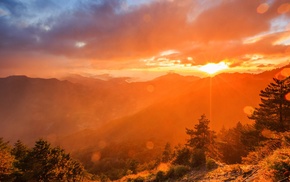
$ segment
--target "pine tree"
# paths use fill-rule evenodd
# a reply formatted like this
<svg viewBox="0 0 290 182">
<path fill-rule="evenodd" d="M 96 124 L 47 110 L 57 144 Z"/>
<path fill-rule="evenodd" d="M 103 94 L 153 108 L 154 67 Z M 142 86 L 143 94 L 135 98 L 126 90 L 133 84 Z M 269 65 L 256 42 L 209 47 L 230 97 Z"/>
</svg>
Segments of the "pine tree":
<svg viewBox="0 0 290 182">
<path fill-rule="evenodd" d="M 14 155 L 16 160 L 20 160 L 24 158 L 26 158 L 24 157 L 28 154 L 29 150 L 28 147 L 23 144 L 22 141 L 18 140 L 17 140 L 15 144 L 14 145 L 14 146 L 11 151 L 11 154 Z"/>
<path fill-rule="evenodd" d="M 255 128 L 258 130 L 267 129 L 280 132 L 286 131 L 290 129 L 290 101 L 286 99 L 286 95 L 290 92 L 290 77 L 280 80 L 273 77 L 274 82 L 270 83 L 265 89 L 260 92 L 261 102 L 258 108 L 255 108 L 255 110 L 249 118 L 255 121 Z"/>
<path fill-rule="evenodd" d="M 0 150 L 10 150 L 9 142 L 5 142 L 1 136 L 0 141 Z"/>
<path fill-rule="evenodd" d="M 169 143 L 165 143 L 167 144 L 165 145 L 164 150 L 162 154 L 162 158 L 161 161 L 164 162 L 169 162 L 171 160 L 172 156 L 172 152 L 171 145 Z"/>
<path fill-rule="evenodd" d="M 29 152 L 29 148 L 23 144 L 19 139 L 14 145 L 14 146 L 11 151 L 11 153 L 15 158 L 14 165 L 15 169 L 13 173 L 14 179 L 16 181 L 25 181 L 23 178 L 23 174 L 24 174 L 27 168 L 27 162 L 28 164 L 27 157 L 27 156 Z"/>
<path fill-rule="evenodd" d="M 69 154 L 66 154 L 63 149 L 57 147 L 53 147 L 46 141 L 42 140 L 38 140 L 35 144 L 34 148 L 29 152 L 24 160 L 26 163 L 26 168 L 23 175 L 23 179 L 27 180 L 48 181 L 79 181 L 83 178 L 84 170 L 83 166 L 78 162 L 72 159 Z"/>
<path fill-rule="evenodd" d="M 207 119 L 205 115 L 202 115 L 200 119 L 199 118 L 199 123 L 194 126 L 194 129 L 190 129 L 186 128 L 186 132 L 190 137 L 187 142 L 187 146 L 191 148 L 191 158 L 189 162 L 191 167 L 197 167 L 202 165 L 205 164 L 206 160 L 206 155 L 210 155 L 214 152 L 213 143 L 214 145 L 214 140 L 216 136 L 214 131 L 210 130 L 209 125 L 210 121 Z"/>
<path fill-rule="evenodd" d="M 235 127 L 227 130 L 224 127 L 219 134 L 219 150 L 221 154 L 221 159 L 225 162 L 229 164 L 237 163 L 241 163 L 242 157 L 244 157 L 247 153 L 246 147 L 242 142 L 242 135 L 245 127 L 247 126 L 243 126 L 240 122 L 238 122 Z"/>
<path fill-rule="evenodd" d="M 199 118 L 199 123 L 194 126 L 194 129 L 190 129 L 186 128 L 186 132 L 190 137 L 188 141 L 187 142 L 187 146 L 191 147 L 192 148 L 205 150 L 205 151 L 209 149 L 210 144 L 212 144 L 215 137 L 215 136 L 214 132 L 210 130 L 209 126 L 208 126 L 210 122 L 206 117 L 205 115 L 202 115 L 200 119 Z"/>
</svg>

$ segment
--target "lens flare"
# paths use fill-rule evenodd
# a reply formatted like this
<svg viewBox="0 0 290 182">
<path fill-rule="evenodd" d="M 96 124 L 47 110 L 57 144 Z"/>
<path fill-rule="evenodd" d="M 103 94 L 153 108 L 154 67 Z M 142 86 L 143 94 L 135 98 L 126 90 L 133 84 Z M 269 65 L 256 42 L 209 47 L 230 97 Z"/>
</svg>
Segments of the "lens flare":
<svg viewBox="0 0 290 182">
<path fill-rule="evenodd" d="M 245 114 L 250 115 L 252 115 L 254 111 L 254 108 L 251 106 L 245 106 L 243 110 Z"/>
<path fill-rule="evenodd" d="M 289 10 L 290 12 L 290 3 L 285 3 L 283 4 L 282 4 L 278 7 L 277 11 L 279 14 L 283 14 L 288 12 Z"/>
<path fill-rule="evenodd" d="M 148 85 L 146 89 L 147 89 L 147 91 L 151 93 L 154 92 L 155 88 L 154 85 L 150 85 L 152 84 Z"/>
<path fill-rule="evenodd" d="M 281 70 L 281 75 L 283 75 L 285 77 L 289 77 L 290 75 L 290 68 L 283 68 L 285 69 Z"/>
<path fill-rule="evenodd" d="M 152 141 L 148 141 L 147 143 L 146 141 L 146 148 L 150 150 L 154 148 L 154 143 Z"/>
<path fill-rule="evenodd" d="M 269 7 L 270 6 L 266 3 L 264 3 L 260 4 L 257 8 L 257 13 L 262 14 L 268 11 Z"/>
<path fill-rule="evenodd" d="M 285 68 L 279 72 L 275 75 L 275 78 L 279 80 L 283 80 L 288 77 L 290 76 L 290 68 Z"/>
<path fill-rule="evenodd" d="M 101 158 L 101 153 L 99 152 L 94 152 L 91 157 L 91 161 L 94 162 L 96 162 L 100 160 Z"/>
</svg>

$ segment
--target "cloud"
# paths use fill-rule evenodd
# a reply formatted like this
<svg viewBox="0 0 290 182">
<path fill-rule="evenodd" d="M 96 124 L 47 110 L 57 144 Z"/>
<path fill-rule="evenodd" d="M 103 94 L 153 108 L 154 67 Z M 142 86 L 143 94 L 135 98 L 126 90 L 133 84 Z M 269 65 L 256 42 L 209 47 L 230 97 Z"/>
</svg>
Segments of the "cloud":
<svg viewBox="0 0 290 182">
<path fill-rule="evenodd" d="M 23 15 L 24 14 L 25 14 L 26 7 L 25 4 L 19 1 L 11 0 L 1 0 L 0 3 L 0 7 L 8 11 L 10 13 L 6 15 L 13 16 L 15 19 L 15 17 L 19 17 Z"/>
<path fill-rule="evenodd" d="M 266 10 L 260 11 L 259 8 L 263 2 L 259 0 L 235 0 L 203 1 L 195 1 L 187 0 L 179 1 L 157 0 L 137 6 L 128 6 L 125 0 L 71 1 L 69 6 L 61 6 L 68 1 L 45 0 L 28 2 L 12 0 L 2 0 L 0 4 L 0 40 L 0 56 L 7 59 L 2 59 L 2 65 L 8 64 L 7 60 L 11 59 L 26 62 L 19 56 L 12 56 L 26 52 L 36 52 L 45 57 L 54 56 L 55 66 L 65 57 L 72 60 L 95 68 L 120 69 L 127 67 L 145 67 L 145 63 L 140 60 L 158 56 L 164 51 L 175 50 L 179 54 L 163 55 L 165 60 L 178 60 L 184 64 L 204 64 L 208 62 L 219 62 L 225 59 L 234 60 L 235 64 L 240 65 L 239 61 L 245 59 L 243 55 L 261 54 L 269 56 L 276 55 L 281 55 L 289 49 L 289 45 L 273 44 L 290 33 L 276 28 L 273 33 L 273 21 L 280 17 L 284 17 L 283 21 L 289 17 L 290 12 L 285 10 L 279 10 L 280 6 L 288 2 L 284 0 L 269 1 Z M 245 44 L 245 40 L 255 36 L 259 39 Z"/>
<path fill-rule="evenodd" d="M 193 38 L 203 41 L 224 40 L 234 40 L 257 34 L 270 28 L 270 24 L 269 20 L 272 16 L 265 14 L 261 15 L 256 12 L 256 8 L 259 4 L 255 1 L 246 0 L 244 1 L 224 1 L 217 7 L 205 11 L 197 17 L 197 21 L 193 22 L 192 29 L 196 30 L 194 31 Z"/>
</svg>

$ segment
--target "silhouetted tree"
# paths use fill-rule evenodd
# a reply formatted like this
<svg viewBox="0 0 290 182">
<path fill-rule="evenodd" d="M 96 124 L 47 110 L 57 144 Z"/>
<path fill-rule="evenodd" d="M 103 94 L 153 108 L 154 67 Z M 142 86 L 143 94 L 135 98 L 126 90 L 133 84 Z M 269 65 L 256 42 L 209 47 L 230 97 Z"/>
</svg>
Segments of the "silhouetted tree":
<svg viewBox="0 0 290 182">
<path fill-rule="evenodd" d="M 3 138 L 1 136 L 0 139 L 0 150 L 10 150 L 9 142 L 5 142 Z"/>
<path fill-rule="evenodd" d="M 210 145 L 213 144 L 215 137 L 215 133 L 211 130 L 210 130 L 209 126 L 208 126 L 210 122 L 206 117 L 205 115 L 202 115 L 200 119 L 199 118 L 199 123 L 194 126 L 194 129 L 190 129 L 186 128 L 186 132 L 190 137 L 188 141 L 187 142 L 187 146 L 188 146 L 195 149 L 200 149 L 206 151 L 207 151 Z"/>
<path fill-rule="evenodd" d="M 30 149 L 19 140 L 17 140 L 15 144 L 14 145 L 14 146 L 11 151 L 11 154 L 14 155 L 16 160 L 21 160 L 28 154 L 29 150 Z"/>
<path fill-rule="evenodd" d="M 199 123 L 194 126 L 194 129 L 190 129 L 186 128 L 186 132 L 189 136 L 191 138 L 189 138 L 185 147 L 181 147 L 176 153 L 177 153 L 175 158 L 173 162 L 177 164 L 188 165 L 192 167 L 197 167 L 206 163 L 206 153 L 210 153 L 212 149 L 213 151 L 212 145 L 214 142 L 215 137 L 215 133 L 214 132 L 210 130 L 209 126 L 208 126 L 210 122 L 206 117 L 205 115 L 202 115 L 200 119 L 199 118 Z"/>
<path fill-rule="evenodd" d="M 161 161 L 164 162 L 169 162 L 171 160 L 172 156 L 172 152 L 171 145 L 169 143 L 165 143 L 167 144 L 165 145 L 164 150 L 162 154 L 162 158 Z"/>
<path fill-rule="evenodd" d="M 24 174 L 23 179 L 27 180 L 48 181 L 79 181 L 83 178 L 84 169 L 82 165 L 78 162 L 72 159 L 71 159 L 70 155 L 65 153 L 64 150 L 58 147 L 51 147 L 47 141 L 41 140 L 37 140 L 34 147 L 27 155 L 25 160 L 27 163 L 26 169 L 24 169 Z"/>
<path fill-rule="evenodd" d="M 237 163 L 241 163 L 242 159 L 248 152 L 247 148 L 246 148 L 242 142 L 242 137 L 244 129 L 244 127 L 239 121 L 236 126 L 233 128 L 227 130 L 223 128 L 219 134 L 218 138 L 219 140 L 219 150 L 221 154 L 221 157 L 223 161 L 230 164 Z"/>
<path fill-rule="evenodd" d="M 13 174 L 15 182 L 16 181 L 25 181 L 27 180 L 23 179 L 23 175 L 25 172 L 28 166 L 27 165 L 29 161 L 27 161 L 27 156 L 29 152 L 30 151 L 28 147 L 23 144 L 19 139 L 14 145 L 14 146 L 11 151 L 11 154 L 15 157 L 14 166 L 15 168 Z"/>
<path fill-rule="evenodd" d="M 82 181 L 84 174 L 85 170 L 81 163 L 71 158 L 70 155 L 65 153 L 64 150 L 58 147 L 52 147 L 48 142 L 43 140 L 39 140 L 35 142 L 35 146 L 31 149 L 27 147 L 20 141 L 17 141 L 12 149 L 8 142 L 4 142 L 2 138 L 0 138 L 0 181 L 17 181 L 21 182 L 28 181 Z"/>
<path fill-rule="evenodd" d="M 241 141 L 243 145 L 247 151 L 254 151 L 256 147 L 260 144 L 260 142 L 265 140 L 265 139 L 260 131 L 256 129 L 253 125 L 245 125 L 243 128 L 241 135 Z"/>
<path fill-rule="evenodd" d="M 24 169 L 26 168 L 25 163 L 26 163 L 28 162 L 24 160 L 26 159 L 28 154 L 31 150 L 32 149 L 30 149 L 19 140 L 14 144 L 14 146 L 11 151 L 11 153 L 15 158 L 16 159 L 15 166 L 19 169 Z"/>
<path fill-rule="evenodd" d="M 290 129 L 290 101 L 285 98 L 290 91 L 290 77 L 281 80 L 279 79 L 273 78 L 274 82 L 270 83 L 265 89 L 260 92 L 261 102 L 258 108 L 255 108 L 255 110 L 249 118 L 255 121 L 255 128 L 258 130 L 267 129 L 280 132 L 286 131 Z"/>
</svg>

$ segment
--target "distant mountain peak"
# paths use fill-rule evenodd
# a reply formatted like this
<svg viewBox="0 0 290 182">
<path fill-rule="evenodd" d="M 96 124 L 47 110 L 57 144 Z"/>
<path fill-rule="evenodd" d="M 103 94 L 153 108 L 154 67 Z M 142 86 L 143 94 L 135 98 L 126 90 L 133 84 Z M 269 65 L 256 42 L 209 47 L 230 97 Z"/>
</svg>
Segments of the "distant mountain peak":
<svg viewBox="0 0 290 182">
<path fill-rule="evenodd" d="M 170 81 L 168 82 L 173 81 L 191 81 L 195 80 L 200 78 L 199 77 L 191 76 L 184 76 L 177 73 L 168 73 L 166 74 L 161 76 L 154 79 L 153 81 Z"/>
<path fill-rule="evenodd" d="M 12 79 L 17 78 L 15 79 L 20 78 L 30 78 L 28 76 L 24 75 L 12 75 L 5 78 Z"/>
</svg>

